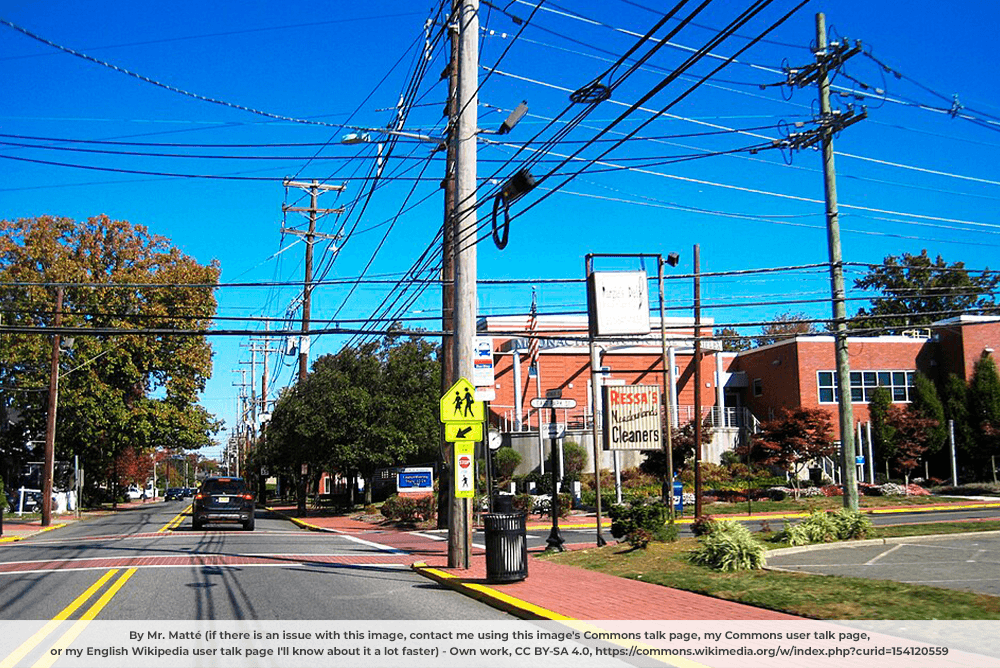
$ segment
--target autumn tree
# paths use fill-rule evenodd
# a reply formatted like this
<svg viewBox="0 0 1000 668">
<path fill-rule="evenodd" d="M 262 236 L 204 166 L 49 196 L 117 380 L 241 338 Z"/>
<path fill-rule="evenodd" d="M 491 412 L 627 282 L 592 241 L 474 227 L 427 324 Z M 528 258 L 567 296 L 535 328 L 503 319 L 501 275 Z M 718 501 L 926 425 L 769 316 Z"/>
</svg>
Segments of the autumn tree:
<svg viewBox="0 0 1000 668">
<path fill-rule="evenodd" d="M 130 447 L 141 451 L 164 445 L 190 449 L 209 445 L 220 424 L 196 402 L 212 371 L 210 344 L 204 335 L 170 335 L 174 331 L 206 331 L 217 308 L 212 287 L 220 276 L 218 264 L 202 265 L 144 227 L 98 215 L 85 221 L 44 216 L 0 221 L 0 308 L 4 315 L 4 362 L 0 367 L 0 386 L 18 389 L 5 401 L 24 416 L 18 428 L 3 435 L 0 458 L 8 471 L 26 457 L 38 456 L 21 445 L 45 432 L 46 396 L 51 340 L 46 330 L 53 325 L 54 284 L 64 284 L 62 326 L 81 330 L 62 359 L 56 446 L 56 458 L 67 459 L 77 454 L 89 471 L 107 471 L 116 457 Z"/>
<path fill-rule="evenodd" d="M 937 420 L 927 417 L 912 405 L 902 407 L 893 405 L 888 410 L 887 421 L 893 430 L 893 452 L 892 459 L 896 469 L 902 473 L 908 487 L 911 472 L 925 456 L 930 448 L 935 437 L 935 430 L 939 425 Z"/>
<path fill-rule="evenodd" d="M 1000 274 L 985 269 L 979 273 L 967 270 L 962 262 L 947 263 L 939 254 L 933 261 L 923 249 L 919 255 L 904 253 L 900 256 L 887 256 L 881 265 L 874 266 L 865 277 L 855 280 L 854 288 L 874 291 L 879 294 L 871 298 L 871 308 L 861 308 L 848 324 L 851 329 L 869 329 L 889 333 L 899 333 L 904 330 L 927 325 L 942 318 L 994 307 L 996 303 L 994 295 L 1000 282 Z"/>
<path fill-rule="evenodd" d="M 783 409 L 775 419 L 762 423 L 760 432 L 752 436 L 749 445 L 740 447 L 738 453 L 749 458 L 751 462 L 776 466 L 790 473 L 797 499 L 799 489 L 799 479 L 802 468 L 810 461 L 823 457 L 833 457 L 838 451 L 833 439 L 833 430 L 830 413 L 824 409 L 815 409 L 799 407 L 793 410 Z"/>
</svg>

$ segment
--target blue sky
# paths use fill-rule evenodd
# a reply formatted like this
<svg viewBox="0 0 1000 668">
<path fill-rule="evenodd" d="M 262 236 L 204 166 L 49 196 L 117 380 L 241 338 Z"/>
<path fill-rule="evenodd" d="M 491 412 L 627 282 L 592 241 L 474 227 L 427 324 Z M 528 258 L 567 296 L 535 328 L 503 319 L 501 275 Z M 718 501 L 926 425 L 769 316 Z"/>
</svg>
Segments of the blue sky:
<svg viewBox="0 0 1000 668">
<path fill-rule="evenodd" d="M 409 84 L 417 81 L 403 129 L 432 135 L 442 131 L 445 51 L 432 2 L 295 3 L 100 3 L 0 3 L 0 17 L 54 43 L 164 84 L 160 87 L 57 49 L 1 25 L 0 84 L 7 93 L 0 114 L 1 216 L 11 218 L 51 214 L 81 219 L 102 213 L 148 226 L 203 263 L 221 262 L 223 283 L 301 281 L 303 246 L 281 226 L 303 226 L 303 219 L 281 213 L 282 204 L 304 206 L 301 192 L 282 188 L 282 177 L 348 184 L 344 194 L 323 194 L 319 206 L 347 206 L 350 214 L 320 221 L 321 233 L 351 232 L 338 252 L 317 245 L 317 267 L 327 281 L 367 276 L 352 293 L 350 282 L 318 287 L 313 296 L 313 318 L 349 326 L 374 314 L 396 281 L 417 262 L 441 226 L 443 157 L 431 144 L 401 139 L 393 148 L 372 197 L 367 197 L 376 144 L 341 146 L 341 125 L 385 128 Z M 844 261 L 878 263 L 889 254 L 928 252 L 976 269 L 997 266 L 1000 123 L 992 32 L 1000 22 L 1000 5 L 983 2 L 907 2 L 810 2 L 771 34 L 604 158 L 551 194 L 564 179 L 554 175 L 514 206 L 509 245 L 501 252 L 488 239 L 479 245 L 479 279 L 523 279 L 524 284 L 480 286 L 480 315 L 526 313 L 536 283 L 541 312 L 581 311 L 586 300 L 582 285 L 541 283 L 544 278 L 581 278 L 586 253 L 681 253 L 681 262 L 667 282 L 667 306 L 675 316 L 691 312 L 691 247 L 699 243 L 703 272 L 721 272 L 822 263 L 827 260 L 819 154 L 814 151 L 717 154 L 780 138 L 794 122 L 808 122 L 818 111 L 815 90 L 779 88 L 782 67 L 811 63 L 815 13 L 823 11 L 834 34 L 860 40 L 873 57 L 855 55 L 834 81 L 837 106 L 866 105 L 870 116 L 835 139 Z M 527 155 L 513 157 L 521 141 L 551 138 L 560 125 L 550 122 L 569 106 L 567 92 L 587 84 L 657 21 L 654 0 L 544 3 L 517 1 L 482 8 L 482 73 L 480 128 L 494 129 L 521 99 L 531 110 L 513 134 L 483 137 L 479 177 L 508 178 Z M 788 311 L 829 318 L 827 272 L 816 269 L 745 276 L 706 277 L 702 304 L 719 325 L 758 322 Z M 554 146 L 545 160 L 583 148 L 582 157 L 595 158 L 612 143 L 584 145 L 733 18 L 742 4 L 716 0 Z M 220 321 L 218 328 L 263 329 L 260 318 L 275 318 L 272 329 L 286 329 L 299 291 L 292 285 L 219 289 L 219 316 L 259 320 Z M 250 369 L 246 337 L 214 337 L 215 371 L 202 402 L 233 427 L 236 410 L 235 369 Z M 682 76 L 603 136 L 621 138 L 696 82 Z M 795 5 L 778 0 L 712 53 L 729 57 Z M 397 303 L 390 314 L 415 319 L 439 315 L 440 293 L 431 287 Z M 272 381 L 283 387 L 294 375 L 293 357 L 272 356 Z M 313 340 L 313 355 L 337 351 L 349 338 L 330 335 Z M 689 71 L 700 78 L 721 61 L 704 59 Z M 530 168 L 540 178 L 557 165 L 543 160 Z M 963 106 L 955 117 L 945 112 L 955 93 Z M 407 320 L 411 325 L 437 328 L 435 320 Z M 523 30 L 510 17 L 529 18 Z"/>
</svg>

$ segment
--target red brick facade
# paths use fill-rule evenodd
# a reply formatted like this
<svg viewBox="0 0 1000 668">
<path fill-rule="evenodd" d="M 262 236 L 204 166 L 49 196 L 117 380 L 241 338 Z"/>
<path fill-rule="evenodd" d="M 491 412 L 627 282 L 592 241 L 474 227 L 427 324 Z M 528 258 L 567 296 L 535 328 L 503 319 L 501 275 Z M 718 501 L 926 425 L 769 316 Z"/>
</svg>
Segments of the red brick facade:
<svg viewBox="0 0 1000 668">
<path fill-rule="evenodd" d="M 493 336 L 496 399 L 491 404 L 491 422 L 511 432 L 519 418 L 529 429 L 537 429 L 538 416 L 529 401 L 551 389 L 560 389 L 564 398 L 576 399 L 577 409 L 558 412 L 557 419 L 579 427 L 588 423 L 591 412 L 590 367 L 585 318 L 539 317 L 536 333 L 544 337 L 539 358 L 540 388 L 529 374 L 527 339 L 516 334 L 527 331 L 528 318 L 488 318 L 480 322 L 480 336 Z M 802 336 L 736 354 L 706 351 L 702 364 L 702 405 L 705 412 L 718 405 L 721 396 L 727 409 L 748 409 L 759 420 L 767 420 L 783 408 L 807 407 L 828 409 L 835 420 L 838 409 L 833 382 L 835 367 L 833 336 Z M 855 421 L 868 421 L 867 396 L 876 385 L 887 386 L 897 402 L 906 402 L 913 373 L 919 372 L 937 381 L 952 372 L 967 380 L 978 357 L 1000 349 L 1000 317 L 963 316 L 939 322 L 910 336 L 848 337 Z M 600 366 L 605 367 L 601 377 L 626 384 L 663 384 L 662 356 L 656 321 L 653 335 L 645 340 L 601 345 Z M 674 353 L 674 376 L 681 423 L 689 421 L 694 400 L 693 324 L 690 319 L 675 318 L 667 320 L 668 342 Z M 514 359 L 519 359 L 519 392 L 515 391 Z M 717 387 L 716 369 L 721 365 L 723 389 Z M 706 322 L 704 332 L 710 334 L 712 322 Z M 520 397 L 520 415 L 515 405 L 515 397 Z M 541 419 L 548 423 L 548 412 Z"/>
</svg>

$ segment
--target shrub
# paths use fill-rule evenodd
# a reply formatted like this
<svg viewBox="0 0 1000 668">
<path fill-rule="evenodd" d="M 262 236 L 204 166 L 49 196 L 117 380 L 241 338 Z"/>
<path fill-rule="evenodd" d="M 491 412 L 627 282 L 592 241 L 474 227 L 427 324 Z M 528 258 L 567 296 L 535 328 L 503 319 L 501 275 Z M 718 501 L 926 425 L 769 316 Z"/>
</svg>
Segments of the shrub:
<svg viewBox="0 0 1000 668">
<path fill-rule="evenodd" d="M 381 512 L 387 519 L 402 522 L 426 521 L 435 517 L 435 498 L 432 494 L 418 495 L 400 495 L 396 494 L 389 497 L 382 505 Z"/>
<path fill-rule="evenodd" d="M 718 526 L 700 539 L 701 545 L 691 553 L 690 559 L 693 563 L 726 572 L 761 568 L 765 563 L 765 548 L 753 538 L 751 532 L 744 526 L 734 521 L 725 520 L 716 522 Z"/>
<path fill-rule="evenodd" d="M 611 533 L 616 539 L 623 539 L 629 544 L 636 548 L 645 548 L 652 539 L 668 539 L 669 530 L 664 531 L 668 514 L 666 506 L 660 500 L 649 503 L 643 502 L 626 504 L 617 504 L 610 507 L 609 514 L 612 520 Z M 676 527 L 674 527 L 673 539 L 676 539 Z"/>
<path fill-rule="evenodd" d="M 796 525 L 791 525 L 786 521 L 783 537 L 793 546 L 804 545 L 812 543 L 829 542 L 838 539 L 838 528 L 831 516 L 824 511 L 815 511 Z"/>
<path fill-rule="evenodd" d="M 815 511 L 797 525 L 790 525 L 786 522 L 785 528 L 780 538 L 787 540 L 790 545 L 795 546 L 815 543 L 862 538 L 868 535 L 874 530 L 869 518 L 858 511 L 850 510 L 845 508 L 832 513 L 821 511 Z"/>
<path fill-rule="evenodd" d="M 1000 486 L 992 484 L 982 483 L 971 483 L 958 486 L 947 486 L 937 487 L 932 490 L 934 494 L 943 495 L 966 496 L 995 496 L 1000 494 Z"/>
<path fill-rule="evenodd" d="M 522 457 L 519 452 L 510 447 L 502 447 L 493 454 L 493 463 L 497 479 L 502 480 L 510 480 L 513 476 L 515 471 L 522 461 Z"/>
<path fill-rule="evenodd" d="M 691 532 L 697 537 L 710 534 L 711 533 L 718 528 L 719 522 L 710 515 L 703 515 L 696 518 L 691 525 Z"/>
<path fill-rule="evenodd" d="M 833 513 L 833 520 L 837 528 L 838 536 L 841 540 L 858 539 L 863 538 L 871 534 L 874 528 L 868 516 L 858 511 L 844 508 Z"/>
</svg>

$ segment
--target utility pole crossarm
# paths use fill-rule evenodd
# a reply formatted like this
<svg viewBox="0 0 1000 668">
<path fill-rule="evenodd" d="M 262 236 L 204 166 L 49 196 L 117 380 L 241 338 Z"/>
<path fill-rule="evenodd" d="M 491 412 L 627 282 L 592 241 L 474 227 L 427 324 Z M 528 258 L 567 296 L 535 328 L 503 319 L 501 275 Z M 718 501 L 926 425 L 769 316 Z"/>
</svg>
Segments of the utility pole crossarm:
<svg viewBox="0 0 1000 668">
<path fill-rule="evenodd" d="M 314 188 L 319 190 L 332 191 L 343 191 L 346 189 L 346 185 L 342 184 L 338 185 L 328 184 L 321 184 L 317 182 L 303 182 L 286 180 L 282 183 L 286 187 L 298 187 L 308 191 Z"/>
</svg>

